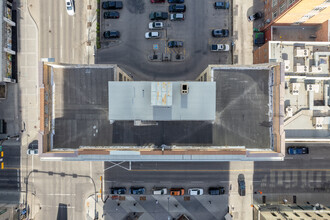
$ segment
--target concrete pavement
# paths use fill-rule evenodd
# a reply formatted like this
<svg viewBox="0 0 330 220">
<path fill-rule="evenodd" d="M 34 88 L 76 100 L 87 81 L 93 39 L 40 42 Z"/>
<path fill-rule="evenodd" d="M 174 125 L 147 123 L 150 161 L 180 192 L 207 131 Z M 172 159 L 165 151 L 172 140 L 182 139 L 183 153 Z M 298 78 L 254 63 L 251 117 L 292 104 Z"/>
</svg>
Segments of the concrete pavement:
<svg viewBox="0 0 330 220">
<path fill-rule="evenodd" d="M 247 21 L 247 15 L 250 10 L 253 6 L 253 0 L 244 1 L 240 0 L 232 0 L 233 20 L 233 40 L 235 44 L 233 51 L 233 58 L 234 56 L 233 63 L 236 64 L 240 64 L 240 65 L 244 64 L 248 65 L 253 63 L 253 23 Z"/>
</svg>

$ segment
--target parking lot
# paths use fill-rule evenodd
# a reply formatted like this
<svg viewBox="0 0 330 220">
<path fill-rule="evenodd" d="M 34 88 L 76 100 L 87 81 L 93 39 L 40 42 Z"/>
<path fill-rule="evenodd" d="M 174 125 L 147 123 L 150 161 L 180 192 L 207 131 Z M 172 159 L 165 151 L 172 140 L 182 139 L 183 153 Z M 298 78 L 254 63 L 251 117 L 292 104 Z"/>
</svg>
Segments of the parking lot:
<svg viewBox="0 0 330 220">
<path fill-rule="evenodd" d="M 158 11 L 168 12 L 169 3 L 150 3 L 150 0 L 123 0 L 123 8 L 116 11 L 120 13 L 119 19 L 104 19 L 103 15 L 105 11 L 110 11 L 101 8 L 101 23 L 100 27 L 101 39 L 101 49 L 98 50 L 96 56 L 96 63 L 113 63 L 118 64 L 127 71 L 142 79 L 161 79 L 165 78 L 182 79 L 193 79 L 205 69 L 208 64 L 228 64 L 232 63 L 232 50 L 231 46 L 232 38 L 232 26 L 231 22 L 232 6 L 228 9 L 214 9 L 214 1 L 185 1 L 186 9 L 184 13 L 185 17 L 183 21 L 176 21 L 164 20 L 164 29 L 160 30 L 152 30 L 160 32 L 160 38 L 156 39 L 145 39 L 145 33 L 149 31 L 148 26 L 149 22 L 153 22 L 149 18 L 149 13 Z M 210 52 L 211 44 L 221 44 L 230 44 L 230 50 L 221 52 Z M 217 38 L 212 37 L 211 33 L 213 29 L 229 29 L 229 37 Z M 120 38 L 116 39 L 104 39 L 103 32 L 112 30 L 120 31 Z M 183 48 L 168 48 L 168 41 L 183 41 Z"/>
</svg>

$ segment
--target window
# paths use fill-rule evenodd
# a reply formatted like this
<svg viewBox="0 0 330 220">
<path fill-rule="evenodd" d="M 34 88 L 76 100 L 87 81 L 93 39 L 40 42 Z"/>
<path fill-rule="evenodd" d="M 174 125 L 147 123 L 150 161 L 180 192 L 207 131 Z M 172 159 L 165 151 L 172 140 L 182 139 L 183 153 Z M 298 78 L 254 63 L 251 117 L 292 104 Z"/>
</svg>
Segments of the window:
<svg viewBox="0 0 330 220">
<path fill-rule="evenodd" d="M 289 0 L 288 3 L 289 6 L 294 3 L 295 0 Z"/>
<path fill-rule="evenodd" d="M 275 19 L 276 18 L 278 14 L 277 15 L 277 10 L 273 12 L 273 19 Z"/>
<path fill-rule="evenodd" d="M 281 14 L 285 11 L 286 7 L 286 3 L 284 2 L 285 3 L 281 4 L 280 9 L 280 14 Z"/>
<path fill-rule="evenodd" d="M 276 6 L 277 4 L 277 0 L 272 0 L 272 7 Z"/>
</svg>

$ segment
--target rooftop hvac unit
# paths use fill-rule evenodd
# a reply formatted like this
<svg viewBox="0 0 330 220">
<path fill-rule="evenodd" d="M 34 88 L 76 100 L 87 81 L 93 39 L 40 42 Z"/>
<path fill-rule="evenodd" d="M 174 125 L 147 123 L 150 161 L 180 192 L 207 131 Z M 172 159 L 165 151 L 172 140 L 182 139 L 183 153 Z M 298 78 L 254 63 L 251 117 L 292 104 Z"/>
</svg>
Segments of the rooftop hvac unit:
<svg viewBox="0 0 330 220">
<path fill-rule="evenodd" d="M 314 91 L 316 93 L 320 92 L 319 91 L 319 85 L 315 84 L 307 84 L 306 87 L 307 85 L 306 90 L 309 91 Z"/>
<path fill-rule="evenodd" d="M 322 71 L 322 67 L 318 66 L 319 67 L 313 66 L 311 68 L 311 72 L 314 73 L 321 73 Z"/>
<path fill-rule="evenodd" d="M 309 54 L 309 50 L 307 49 L 299 49 L 297 48 L 296 50 L 295 57 L 307 57 Z"/>
<path fill-rule="evenodd" d="M 289 107 L 286 107 L 286 116 L 288 117 L 292 117 L 293 115 L 293 110 L 291 106 L 287 106 Z"/>
<path fill-rule="evenodd" d="M 303 73 L 308 72 L 308 67 L 304 65 L 298 65 L 298 63 L 295 67 L 295 71 L 293 72 L 299 73 Z"/>
<path fill-rule="evenodd" d="M 290 60 L 284 60 L 285 69 L 285 73 L 286 72 L 290 70 Z"/>
<path fill-rule="evenodd" d="M 291 86 L 292 86 L 291 89 L 291 93 L 294 95 L 299 95 L 299 91 L 300 85 L 299 83 L 292 83 Z"/>
<path fill-rule="evenodd" d="M 316 128 L 314 129 L 322 129 L 323 127 L 324 122 L 324 118 L 322 117 L 315 117 L 313 118 L 314 124 L 312 125 Z"/>
<path fill-rule="evenodd" d="M 182 84 L 181 85 L 181 94 L 188 94 L 189 90 L 188 84 L 184 83 Z"/>
</svg>

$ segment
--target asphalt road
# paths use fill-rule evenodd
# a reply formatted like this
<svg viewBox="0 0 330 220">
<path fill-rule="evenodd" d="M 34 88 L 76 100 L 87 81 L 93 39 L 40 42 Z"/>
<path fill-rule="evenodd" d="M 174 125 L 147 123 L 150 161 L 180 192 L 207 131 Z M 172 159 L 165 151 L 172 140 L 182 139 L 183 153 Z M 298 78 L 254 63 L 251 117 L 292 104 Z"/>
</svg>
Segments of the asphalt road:
<svg viewBox="0 0 330 220">
<path fill-rule="evenodd" d="M 10 140 L 3 143 L 4 159 L 4 169 L 0 170 L 0 203 L 15 204 L 15 205 L 19 203 L 19 196 L 21 187 L 20 184 L 20 144 L 13 140 Z"/>
<path fill-rule="evenodd" d="M 40 12 L 35 17 L 39 31 L 39 44 L 40 58 L 50 57 L 55 59 L 56 62 L 75 64 L 83 63 L 87 63 L 84 55 L 86 51 L 86 45 L 88 29 L 87 26 L 87 1 L 75 1 L 75 16 L 69 16 L 66 11 L 64 0 L 60 1 L 43 0 L 38 2 Z"/>
<path fill-rule="evenodd" d="M 235 204 L 242 204 L 238 207 L 248 208 L 246 204 L 250 204 L 254 198 L 259 198 L 261 195 L 254 193 L 261 191 L 263 196 L 270 196 L 277 195 L 276 199 L 282 195 L 299 195 L 308 194 L 308 200 L 313 199 L 317 199 L 320 194 L 330 193 L 330 156 L 327 154 L 328 150 L 328 146 L 317 144 L 308 145 L 310 149 L 310 155 L 291 155 L 281 162 L 244 162 L 178 163 L 158 163 L 154 162 L 144 163 L 132 163 L 129 171 L 130 164 L 126 162 L 114 167 L 110 168 L 114 164 L 107 162 L 105 164 L 105 193 L 108 193 L 109 187 L 122 186 L 128 188 L 132 186 L 142 186 L 146 187 L 146 194 L 152 194 L 152 188 L 161 186 L 169 188 L 174 187 L 182 187 L 186 189 L 193 187 L 199 187 L 203 188 L 206 195 L 208 187 L 215 186 L 225 186 L 226 194 L 234 199 L 220 200 L 218 205 L 228 206 L 230 201 Z M 241 173 L 245 174 L 246 190 L 246 196 L 242 197 L 238 196 L 238 191 L 237 176 Z M 105 208 L 106 213 L 114 210 Z M 300 196 L 297 201 L 301 201 L 304 199 Z M 239 214 L 244 217 L 244 212 Z M 189 213 L 193 216 L 193 211 Z M 207 214 L 211 213 L 208 209 Z M 326 202 L 330 202 L 329 198 Z"/>
</svg>

